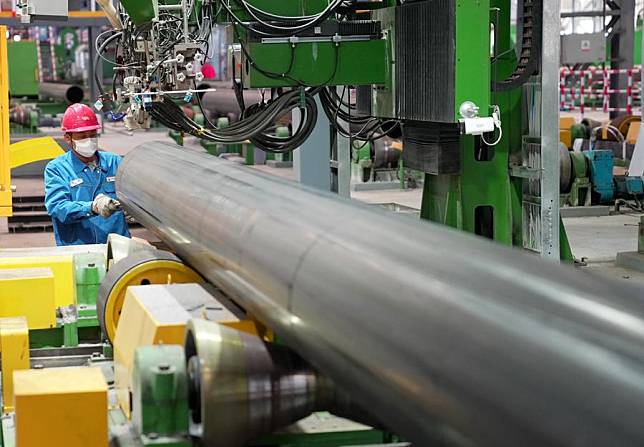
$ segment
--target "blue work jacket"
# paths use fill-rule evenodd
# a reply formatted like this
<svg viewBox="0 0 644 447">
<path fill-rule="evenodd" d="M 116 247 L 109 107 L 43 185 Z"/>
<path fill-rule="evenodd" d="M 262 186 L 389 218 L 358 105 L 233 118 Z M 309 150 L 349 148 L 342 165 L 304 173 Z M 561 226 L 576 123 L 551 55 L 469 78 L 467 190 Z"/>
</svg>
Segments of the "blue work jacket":
<svg viewBox="0 0 644 447">
<path fill-rule="evenodd" d="M 77 157 L 71 150 L 49 162 L 45 169 L 45 205 L 52 220 L 57 245 L 72 245 L 106 243 L 108 234 L 115 233 L 130 237 L 123 211 L 117 211 L 107 218 L 92 213 L 92 202 L 99 193 L 116 199 L 115 176 L 121 157 L 112 153 L 97 151 L 97 169 L 90 168 Z"/>
</svg>

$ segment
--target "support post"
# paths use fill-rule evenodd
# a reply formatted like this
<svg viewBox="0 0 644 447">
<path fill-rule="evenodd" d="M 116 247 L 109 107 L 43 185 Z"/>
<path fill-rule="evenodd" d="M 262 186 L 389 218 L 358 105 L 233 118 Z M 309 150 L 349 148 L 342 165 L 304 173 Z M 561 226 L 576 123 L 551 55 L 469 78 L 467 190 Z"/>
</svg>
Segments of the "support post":
<svg viewBox="0 0 644 447">
<path fill-rule="evenodd" d="M 543 28 L 542 39 L 542 50 L 541 73 L 542 87 L 541 98 L 541 167 L 542 171 L 541 180 L 541 254 L 543 258 L 559 261 L 560 257 L 559 234 L 560 227 L 559 200 L 559 178 L 560 174 L 559 145 L 559 88 L 560 36 L 560 0 L 544 0 L 542 23 Z"/>
<path fill-rule="evenodd" d="M 311 135 L 304 144 L 293 153 L 293 164 L 297 181 L 305 185 L 311 186 L 326 191 L 330 191 L 331 187 L 330 177 L 330 152 L 331 142 L 329 126 L 329 122 L 324 113 L 319 113 L 316 125 Z M 299 110 L 293 110 L 293 129 L 297 128 L 302 117 Z M 323 109 L 317 97 L 316 96 L 316 102 L 319 110 Z"/>
<path fill-rule="evenodd" d="M 0 26 L 0 217 L 8 217 L 12 215 L 11 167 L 9 128 L 9 94 L 8 90 L 9 86 L 8 71 L 7 46 L 7 38 L 6 40 L 7 28 L 4 26 Z"/>
<path fill-rule="evenodd" d="M 616 69 L 631 69 L 634 63 L 633 58 L 634 45 L 635 19 L 635 0 L 617 0 L 619 7 L 619 18 L 612 33 L 611 44 L 611 68 Z M 626 89 L 628 86 L 628 74 L 611 74 L 611 88 L 616 89 Z M 627 108 L 627 95 L 623 93 L 612 93 L 610 96 L 610 108 Z M 625 112 L 615 111 L 610 113 L 611 120 Z"/>
</svg>

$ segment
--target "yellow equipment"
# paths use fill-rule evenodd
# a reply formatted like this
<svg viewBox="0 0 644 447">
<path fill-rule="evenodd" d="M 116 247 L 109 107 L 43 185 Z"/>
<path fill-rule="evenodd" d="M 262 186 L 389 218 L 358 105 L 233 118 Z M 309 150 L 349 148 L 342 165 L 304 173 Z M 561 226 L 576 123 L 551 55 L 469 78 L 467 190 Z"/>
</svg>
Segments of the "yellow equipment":
<svg viewBox="0 0 644 447">
<path fill-rule="evenodd" d="M 10 257 L 4 258 L 0 257 L 0 270 L 5 269 L 46 268 L 50 268 L 53 273 L 54 279 L 54 307 L 51 311 L 55 312 L 55 308 L 68 306 L 75 303 L 75 275 L 73 259 L 73 254 L 68 255 L 48 256 L 42 256 Z M 24 292 L 29 293 L 29 289 Z"/>
<path fill-rule="evenodd" d="M 641 122 L 637 121 L 636 122 L 632 122 L 629 127 L 628 130 L 626 137 L 626 142 L 629 144 L 635 145 L 636 144 L 639 133 L 640 132 Z"/>
<path fill-rule="evenodd" d="M 65 153 L 57 142 L 51 137 L 41 137 L 24 140 L 11 144 L 9 148 L 10 154 L 11 169 L 37 161 L 52 159 Z"/>
<path fill-rule="evenodd" d="M 89 367 L 73 367 L 71 368 L 53 368 L 49 369 L 16 371 L 14 375 L 15 410 L 16 415 L 15 426 L 17 447 L 108 447 L 108 404 L 107 393 L 108 389 L 104 376 L 99 368 Z"/>
<path fill-rule="evenodd" d="M 183 345 L 186 325 L 189 320 L 196 317 L 233 325 L 240 323 L 238 318 L 224 307 L 219 305 L 207 291 L 199 284 L 172 284 L 162 285 L 131 286 L 127 290 L 122 309 L 122 323 L 117 326 L 114 342 L 114 354 L 115 386 L 120 407 L 129 418 L 130 410 L 131 377 L 135 352 L 138 347 L 159 344 L 167 344 Z"/>
<path fill-rule="evenodd" d="M 7 30 L 6 26 L 0 26 L 0 217 L 7 217 L 12 215 L 11 169 L 10 145 L 9 132 L 9 95 L 8 88 L 9 84 L 8 71 L 7 46 Z"/>
<path fill-rule="evenodd" d="M 50 268 L 39 267 L 35 268 L 0 269 L 0 317 L 8 317 L 25 316 L 30 329 L 44 329 L 56 327 L 55 294 L 55 278 Z"/>
<path fill-rule="evenodd" d="M 571 128 L 576 122 L 575 118 L 571 117 L 561 117 L 559 126 L 560 130 L 560 141 L 565 144 L 568 148 L 572 147 L 572 137 Z"/>
<path fill-rule="evenodd" d="M 110 341 L 114 341 L 117 327 L 128 287 L 135 285 L 193 283 L 203 283 L 203 278 L 191 268 L 185 265 L 175 256 L 168 252 L 153 250 L 148 251 L 137 251 L 111 266 L 100 287 L 97 299 L 97 312 L 104 331 Z"/>
<path fill-rule="evenodd" d="M 12 411 L 14 407 L 14 395 L 13 372 L 17 370 L 29 369 L 30 365 L 30 357 L 27 320 L 23 317 L 14 317 L 12 318 L 0 318 L 0 356 L 2 363 L 2 387 L 3 409 L 4 412 Z"/>
</svg>

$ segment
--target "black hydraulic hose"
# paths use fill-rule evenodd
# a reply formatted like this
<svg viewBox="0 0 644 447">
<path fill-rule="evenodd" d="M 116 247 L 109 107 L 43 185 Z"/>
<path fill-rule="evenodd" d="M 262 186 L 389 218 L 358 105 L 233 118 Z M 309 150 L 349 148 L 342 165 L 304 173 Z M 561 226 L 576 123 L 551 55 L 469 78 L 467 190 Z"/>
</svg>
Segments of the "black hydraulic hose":
<svg viewBox="0 0 644 447">
<path fill-rule="evenodd" d="M 317 120 L 317 107 L 312 95 L 306 91 L 302 94 L 300 90 L 294 90 L 283 94 L 266 105 L 258 105 L 252 109 L 253 113 L 224 129 L 210 129 L 202 127 L 186 116 L 178 105 L 168 98 L 153 104 L 151 113 L 153 118 L 173 129 L 182 131 L 207 140 L 227 144 L 250 140 L 260 149 L 271 152 L 286 152 L 294 150 L 301 145 L 312 132 Z M 303 112 L 303 119 L 301 124 L 291 137 L 285 138 L 275 137 L 269 133 L 273 126 L 274 121 L 289 111 L 299 106 Z"/>
<path fill-rule="evenodd" d="M 492 91 L 508 91 L 519 87 L 526 83 L 529 78 L 540 68 L 541 58 L 542 36 L 542 20 L 543 0 L 519 0 L 518 8 L 519 12 L 517 23 L 517 37 L 521 38 L 520 45 L 520 49 L 517 66 L 513 72 L 505 79 L 499 82 L 493 79 L 492 86 Z"/>
</svg>

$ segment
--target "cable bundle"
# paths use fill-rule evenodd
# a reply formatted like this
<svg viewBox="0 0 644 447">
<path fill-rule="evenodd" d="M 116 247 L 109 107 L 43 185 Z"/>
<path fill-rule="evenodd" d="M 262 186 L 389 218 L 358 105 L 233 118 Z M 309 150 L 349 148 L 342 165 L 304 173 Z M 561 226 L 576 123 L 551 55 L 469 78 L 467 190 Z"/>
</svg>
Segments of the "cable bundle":
<svg viewBox="0 0 644 447">
<path fill-rule="evenodd" d="M 396 120 L 385 120 L 370 116 L 351 115 L 351 111 L 355 110 L 355 106 L 344 100 L 346 87 L 344 87 L 341 95 L 337 94 L 335 87 L 327 87 L 320 89 L 319 95 L 323 109 L 327 117 L 338 133 L 347 138 L 365 141 L 374 141 L 395 133 L 400 131 L 399 122 Z M 351 130 L 356 128 L 358 129 L 355 133 Z"/>
<path fill-rule="evenodd" d="M 317 107 L 313 96 L 309 91 L 293 90 L 283 94 L 266 104 L 261 104 L 247 109 L 247 114 L 244 119 L 222 129 L 202 127 L 184 114 L 180 107 L 167 97 L 160 101 L 152 103 L 151 116 L 168 127 L 178 131 L 182 131 L 197 137 L 223 144 L 231 144 L 249 140 L 257 147 L 268 152 L 279 153 L 289 152 L 301 146 L 310 135 L 314 128 L 317 120 Z M 298 127 L 289 138 L 279 138 L 270 133 L 275 121 L 296 108 L 300 108 L 303 115 Z"/>
<path fill-rule="evenodd" d="M 346 1 L 344 0 L 332 0 L 326 8 L 318 14 L 297 16 L 283 16 L 274 14 L 263 10 L 251 4 L 245 0 L 235 0 L 233 1 L 264 29 L 258 29 L 241 20 L 234 12 L 229 0 L 220 0 L 221 6 L 225 9 L 233 23 L 239 25 L 256 34 L 263 36 L 274 36 L 293 35 L 311 28 L 319 24 L 330 16 L 339 7 Z"/>
</svg>

